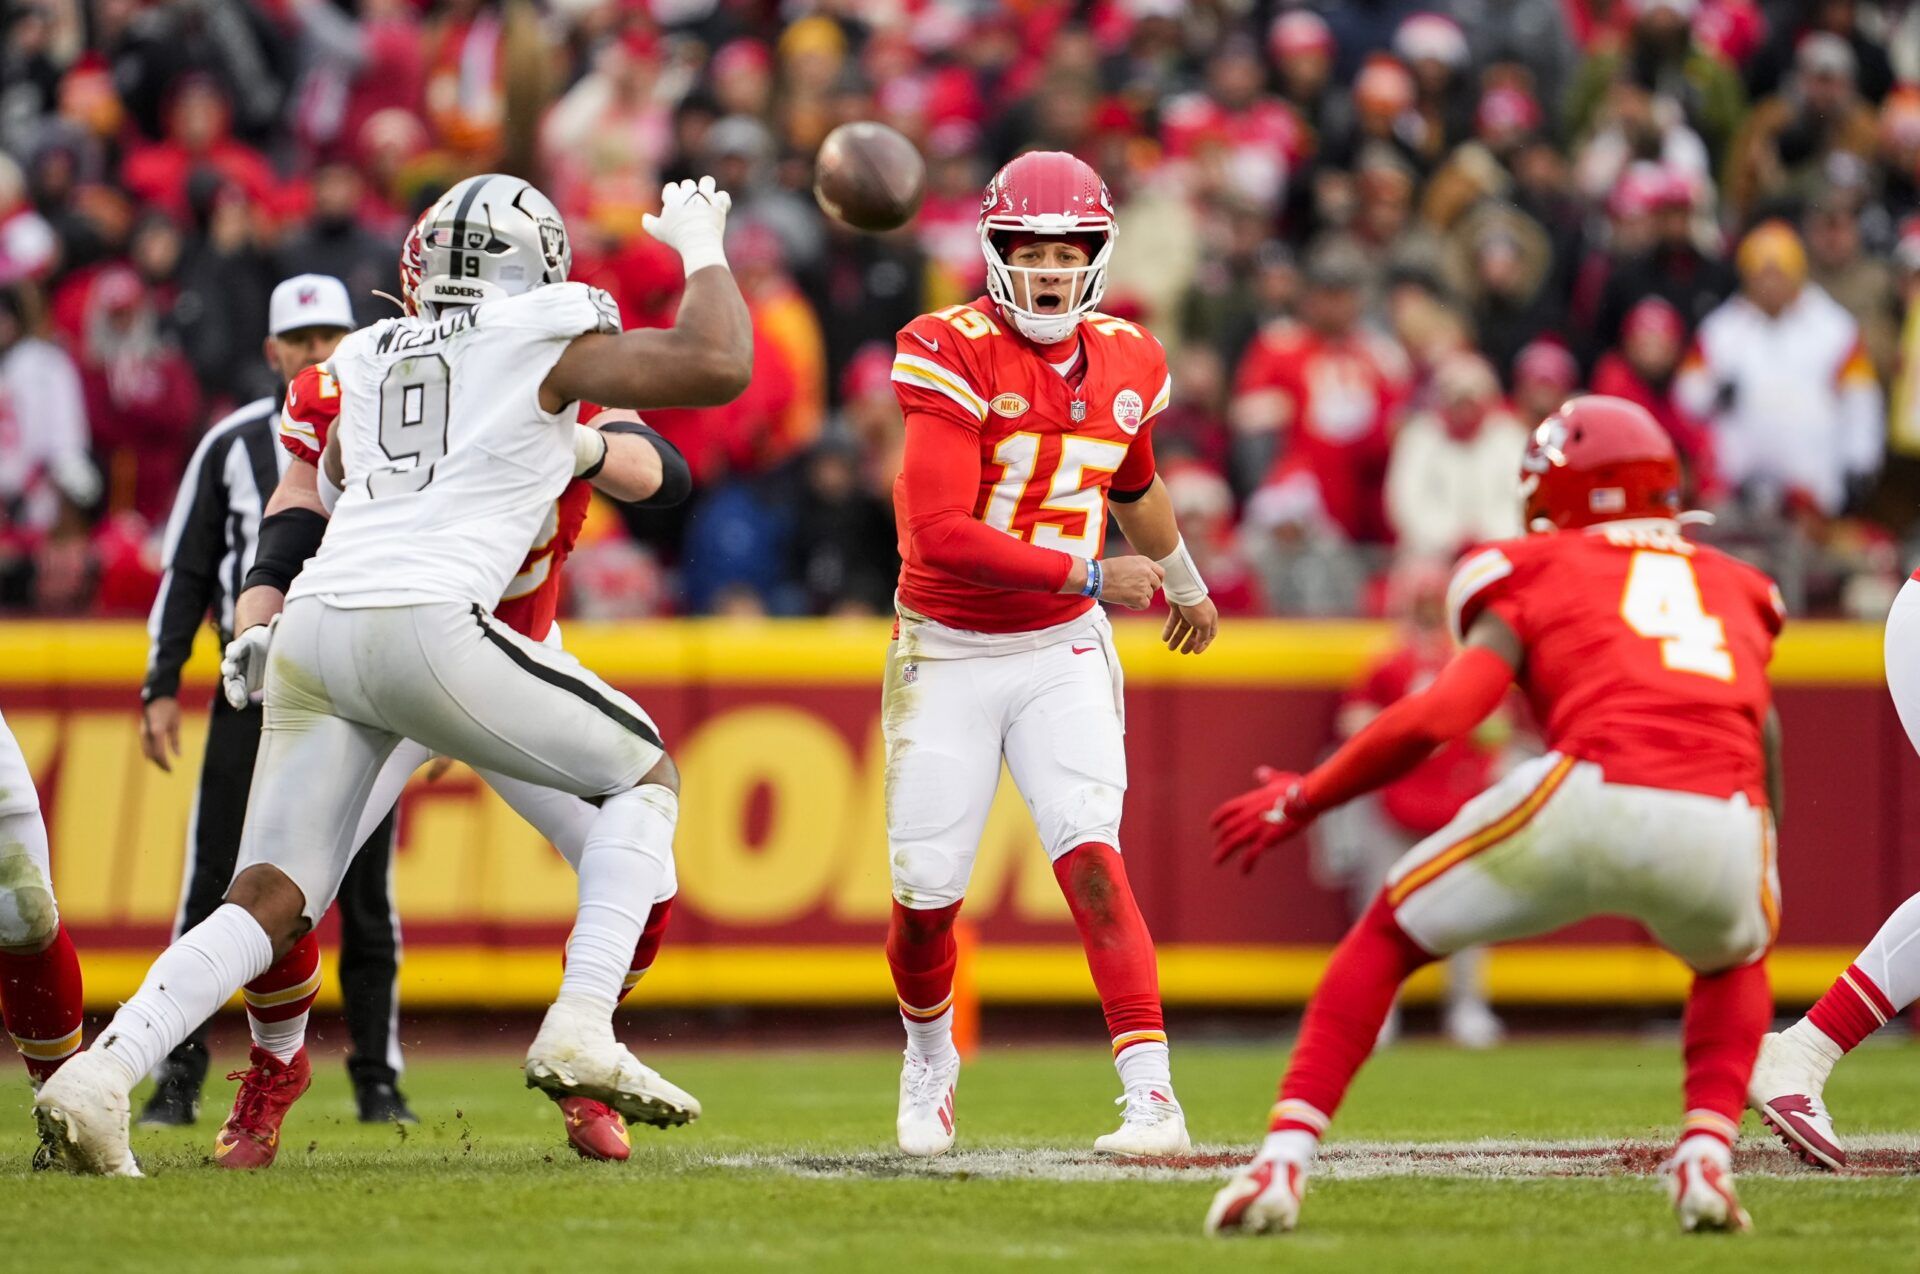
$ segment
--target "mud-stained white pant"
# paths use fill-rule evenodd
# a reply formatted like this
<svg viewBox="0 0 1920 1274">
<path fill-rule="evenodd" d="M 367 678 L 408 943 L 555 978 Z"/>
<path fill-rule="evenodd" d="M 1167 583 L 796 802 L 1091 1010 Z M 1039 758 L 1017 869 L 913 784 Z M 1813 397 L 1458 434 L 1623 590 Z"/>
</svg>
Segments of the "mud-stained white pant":
<svg viewBox="0 0 1920 1274">
<path fill-rule="evenodd" d="M 53 939 L 58 928 L 58 914 L 52 887 L 48 841 L 36 791 L 24 755 L 4 720 L 0 716 L 0 947 L 40 948 Z"/>
<path fill-rule="evenodd" d="M 963 897 L 1000 777 L 1002 758 L 1031 813 L 1042 845 L 1052 860 L 1089 841 L 1118 847 L 1126 774 L 1119 665 L 1106 618 L 1096 609 L 1072 636 L 1005 653 L 932 658 L 897 638 L 890 650 L 883 701 L 886 809 L 893 895 L 904 906 L 921 910 L 947 906 Z"/>
<path fill-rule="evenodd" d="M 239 870 L 261 862 L 283 871 L 303 891 L 305 916 L 316 922 L 331 902 L 357 842 L 354 836 L 381 770 L 403 739 L 523 783 L 585 798 L 615 796 L 633 789 L 664 755 L 657 730 L 641 708 L 563 653 L 515 634 L 478 608 L 443 602 L 391 608 L 344 609 L 304 596 L 289 603 L 278 626 L 268 663 L 263 734 L 239 856 Z M 603 826 L 616 803 L 608 800 L 595 815 Z"/>
<path fill-rule="evenodd" d="M 1607 782 L 1594 763 L 1550 753 L 1521 766 L 1465 806 L 1450 824 L 1412 849 L 1395 865 L 1383 889 L 1399 924 L 1414 941 L 1439 956 L 1467 947 L 1539 935 L 1593 916 L 1619 915 L 1640 922 L 1655 941 L 1699 973 L 1711 973 L 1746 964 L 1764 953 L 1777 931 L 1779 890 L 1771 816 L 1739 794 L 1729 799 Z"/>
</svg>

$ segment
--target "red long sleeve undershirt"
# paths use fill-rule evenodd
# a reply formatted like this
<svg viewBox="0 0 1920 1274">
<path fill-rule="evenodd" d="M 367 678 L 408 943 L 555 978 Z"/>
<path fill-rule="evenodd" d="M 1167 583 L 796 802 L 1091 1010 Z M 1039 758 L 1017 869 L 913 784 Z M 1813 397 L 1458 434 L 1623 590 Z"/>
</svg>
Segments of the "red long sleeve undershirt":
<svg viewBox="0 0 1920 1274">
<path fill-rule="evenodd" d="M 1483 647 L 1469 647 L 1454 657 L 1424 691 L 1402 699 L 1385 709 L 1303 780 L 1298 798 L 1306 813 L 1319 813 L 1393 781 L 1414 769 L 1440 745 L 1473 729 L 1499 705 L 1512 681 L 1514 669 L 1499 655 Z"/>
<path fill-rule="evenodd" d="M 939 572 L 992 587 L 1056 593 L 1065 584 L 1074 559 L 1067 552 L 1035 546 L 986 525 L 972 516 L 981 477 L 980 441 L 964 427 L 932 413 L 915 411 L 907 414 L 902 476 L 909 513 L 907 524 L 915 553 L 924 565 Z"/>
</svg>

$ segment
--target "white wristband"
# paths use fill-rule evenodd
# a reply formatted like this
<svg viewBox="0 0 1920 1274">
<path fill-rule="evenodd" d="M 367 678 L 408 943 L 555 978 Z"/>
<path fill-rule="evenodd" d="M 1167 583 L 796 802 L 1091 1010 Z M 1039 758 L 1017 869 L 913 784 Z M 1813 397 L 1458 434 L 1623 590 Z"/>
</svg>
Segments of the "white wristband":
<svg viewBox="0 0 1920 1274">
<path fill-rule="evenodd" d="M 1184 606 L 1197 604 L 1208 597 L 1208 590 L 1182 538 L 1173 552 L 1157 562 L 1165 573 L 1162 589 L 1169 602 Z"/>
<path fill-rule="evenodd" d="M 608 444 L 603 434 L 598 429 L 576 423 L 574 438 L 574 473 L 576 477 L 597 471 L 606 461 Z"/>
<path fill-rule="evenodd" d="M 716 235 L 702 235 L 698 241 L 681 247 L 680 252 L 685 277 L 690 277 L 697 271 L 710 265 L 718 265 L 724 268 L 728 267 L 722 239 Z"/>
<path fill-rule="evenodd" d="M 331 517 L 343 492 L 343 488 L 334 483 L 323 465 L 317 468 L 316 477 L 316 486 L 320 501 L 324 510 Z"/>
</svg>

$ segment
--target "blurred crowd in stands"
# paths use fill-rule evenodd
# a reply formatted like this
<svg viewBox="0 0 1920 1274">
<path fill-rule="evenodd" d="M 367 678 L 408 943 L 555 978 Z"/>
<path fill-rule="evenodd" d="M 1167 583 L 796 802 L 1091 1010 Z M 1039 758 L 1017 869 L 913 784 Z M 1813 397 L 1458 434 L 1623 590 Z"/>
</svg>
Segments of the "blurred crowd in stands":
<svg viewBox="0 0 1920 1274">
<path fill-rule="evenodd" d="M 757 377 L 734 405 L 652 417 L 690 456 L 700 489 L 683 511 L 598 510 L 571 568 L 570 612 L 581 615 L 878 613 L 888 608 L 896 562 L 890 498 L 902 427 L 888 380 L 894 332 L 917 313 L 981 293 L 978 192 L 995 167 L 1026 148 L 1069 149 L 1096 165 L 1114 190 L 1122 229 L 1104 309 L 1146 323 L 1168 348 L 1176 397 L 1155 427 L 1157 452 L 1194 552 L 1226 614 L 1378 614 L 1397 562 L 1427 570 L 1476 540 L 1520 532 L 1514 469 L 1524 429 L 1582 386 L 1640 400 L 1674 433 L 1711 535 L 1778 573 L 1795 610 L 1879 617 L 1920 542 L 1920 2 L 1823 0 L 491 0 L 5 0 L 0 71 L 0 605 L 17 614 L 140 613 L 152 592 L 160 530 L 194 440 L 226 410 L 278 388 L 260 353 L 270 288 L 303 270 L 342 277 L 367 323 L 389 313 L 398 241 L 416 211 L 465 173 L 499 168 L 539 181 L 569 219 L 579 277 L 614 293 L 630 325 L 665 321 L 676 304 L 679 264 L 639 228 L 662 180 L 711 171 L 734 196 L 729 255 L 757 319 Z M 914 225 L 887 236 L 856 235 L 825 219 L 810 197 L 811 156 L 828 129 L 868 117 L 912 136 L 929 160 L 929 196 Z"/>
</svg>

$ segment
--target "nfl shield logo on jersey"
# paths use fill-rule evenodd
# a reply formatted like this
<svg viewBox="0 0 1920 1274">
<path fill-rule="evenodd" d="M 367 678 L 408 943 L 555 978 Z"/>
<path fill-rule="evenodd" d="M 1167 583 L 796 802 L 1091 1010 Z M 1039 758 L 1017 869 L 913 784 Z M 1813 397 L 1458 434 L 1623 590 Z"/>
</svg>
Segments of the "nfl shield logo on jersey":
<svg viewBox="0 0 1920 1274">
<path fill-rule="evenodd" d="M 1122 430 L 1130 435 L 1137 433 L 1140 426 L 1144 410 L 1144 405 L 1140 395 L 1130 389 L 1123 389 L 1116 395 L 1113 406 L 1113 415 L 1116 422 Z"/>
<path fill-rule="evenodd" d="M 1084 400 L 1075 397 L 1070 406 L 1070 416 L 1072 423 L 1076 424 L 1084 422 L 1087 412 L 1087 406 Z"/>
</svg>

